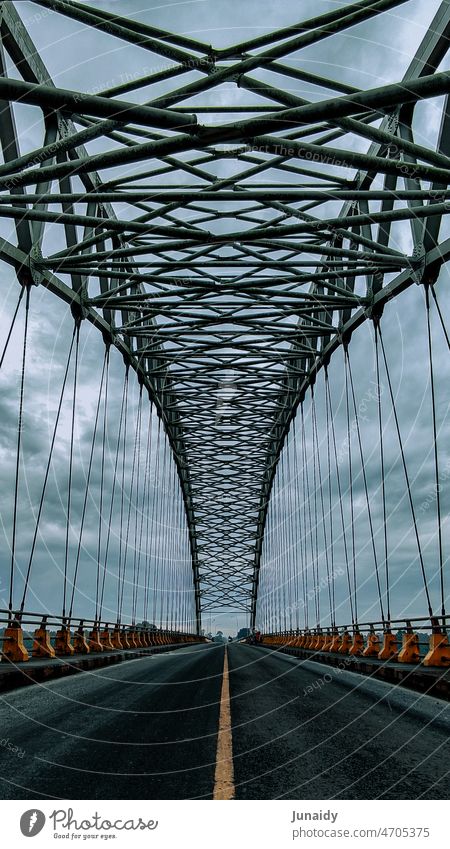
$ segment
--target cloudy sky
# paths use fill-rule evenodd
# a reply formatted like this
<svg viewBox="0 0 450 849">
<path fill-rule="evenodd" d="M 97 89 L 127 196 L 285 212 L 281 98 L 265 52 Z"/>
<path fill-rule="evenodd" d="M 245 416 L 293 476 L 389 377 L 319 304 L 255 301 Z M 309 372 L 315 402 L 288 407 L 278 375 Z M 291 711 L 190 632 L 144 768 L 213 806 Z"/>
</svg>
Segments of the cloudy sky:
<svg viewBox="0 0 450 849">
<path fill-rule="evenodd" d="M 383 328 L 425 558 L 433 601 L 438 603 L 437 546 L 429 377 L 423 291 L 415 286 L 386 307 Z M 17 560 L 21 569 L 26 568 L 72 328 L 71 315 L 62 302 L 41 287 L 32 290 L 23 441 L 25 471 L 21 478 Z M 440 3 L 411 0 L 388 14 L 305 50 L 297 66 L 365 89 L 401 79 Z M 23 0 L 18 9 L 56 85 L 94 93 L 121 83 L 126 77 L 161 71 L 166 60 L 120 42 Z M 345 4 L 318 0 L 284 0 L 283 4 L 268 0 L 197 0 L 193 2 L 143 4 L 137 0 L 95 1 L 93 5 L 223 47 Z M 426 615 L 423 589 L 385 376 L 381 377 L 384 414 L 393 616 Z M 65 400 L 34 560 L 28 603 L 29 610 L 60 610 L 65 540 L 70 413 L 70 401 Z M 2 475 L 0 502 L 2 529 L 0 607 L 7 606 L 19 382 L 23 315 L 19 316 L 0 376 L 0 456 Z M 102 338 L 94 328 L 84 323 L 81 332 L 80 387 L 75 446 L 70 567 L 74 562 L 104 350 Z M 355 332 L 350 353 L 359 403 L 364 403 L 362 433 L 373 520 L 380 559 L 382 550 L 377 405 L 373 398 L 374 364 L 373 340 L 368 325 Z M 449 556 L 450 461 L 448 409 L 449 361 L 442 330 L 433 313 L 445 557 Z M 296 554 L 301 528 L 290 491 L 296 484 L 291 452 L 283 480 L 277 483 L 271 529 L 282 556 L 286 551 L 287 595 L 291 597 L 299 564 Z M 352 445 L 355 472 L 356 548 L 361 607 L 366 621 L 378 614 L 372 550 L 368 534 L 367 512 L 357 444 Z M 95 565 L 100 493 L 100 461 L 94 463 L 80 564 L 79 585 L 75 598 L 75 611 L 91 617 L 95 592 Z M 153 475 L 148 504 L 155 521 L 151 536 L 154 556 L 164 559 L 168 529 L 180 528 L 180 511 L 171 505 L 169 465 L 166 475 Z M 124 370 L 120 354 L 111 350 L 109 420 L 105 473 L 105 493 L 111 492 Z M 330 367 L 341 479 L 348 479 L 342 351 L 338 350 Z M 417 142 L 426 146 L 434 145 L 439 126 L 442 100 L 438 98 L 418 106 L 415 128 Z M 104 605 L 113 619 L 120 534 L 119 499 L 114 508 Z M 2 262 L 0 347 L 2 351 L 18 296 L 18 286 L 11 268 Z M 41 145 L 42 126 L 35 108 L 22 106 L 16 110 L 22 154 Z M 245 623 L 242 614 L 217 611 L 203 624 L 233 632 Z M 226 85 L 204 96 L 203 103 L 247 102 L 246 93 Z M 349 620 L 345 575 L 336 578 L 337 621 Z M 437 289 L 441 307 L 449 327 L 448 272 L 442 271 Z M 397 248 L 404 252 L 412 250 L 409 224 L 392 228 Z M 46 227 L 44 254 L 62 249 L 60 227 Z M 316 389 L 318 418 L 323 450 L 326 441 L 322 375 Z M 129 456 L 137 408 L 138 388 L 130 379 Z M 309 85 L 283 78 L 283 85 L 299 96 L 312 96 Z M 188 576 L 187 548 L 184 541 L 179 548 L 180 568 Z M 311 451 L 310 399 L 305 402 L 308 445 Z M 14 243 L 15 237 L 8 222 L 2 222 L 0 234 Z M 335 563 L 343 561 L 342 539 L 336 542 Z M 123 610 L 131 610 L 131 588 L 127 586 Z M 20 602 L 22 585 L 18 575 L 14 604 Z M 153 416 L 152 442 L 157 445 L 157 421 Z M 323 543 L 319 538 L 321 570 L 324 566 Z M 337 517 L 336 484 L 333 480 L 334 508 Z M 108 514 L 110 501 L 107 495 L 102 514 Z"/>
</svg>

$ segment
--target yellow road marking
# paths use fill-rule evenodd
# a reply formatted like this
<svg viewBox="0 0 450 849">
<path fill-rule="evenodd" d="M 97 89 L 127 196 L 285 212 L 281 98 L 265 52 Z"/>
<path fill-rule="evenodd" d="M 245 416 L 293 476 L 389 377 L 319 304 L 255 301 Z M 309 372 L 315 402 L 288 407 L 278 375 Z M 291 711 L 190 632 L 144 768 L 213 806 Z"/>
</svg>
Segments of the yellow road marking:
<svg viewBox="0 0 450 849">
<path fill-rule="evenodd" d="M 218 800 L 234 799 L 235 793 L 232 742 L 232 736 L 230 702 L 228 659 L 227 647 L 225 647 L 222 685 L 220 707 L 218 739 L 217 743 L 216 762 L 213 799 Z"/>
</svg>

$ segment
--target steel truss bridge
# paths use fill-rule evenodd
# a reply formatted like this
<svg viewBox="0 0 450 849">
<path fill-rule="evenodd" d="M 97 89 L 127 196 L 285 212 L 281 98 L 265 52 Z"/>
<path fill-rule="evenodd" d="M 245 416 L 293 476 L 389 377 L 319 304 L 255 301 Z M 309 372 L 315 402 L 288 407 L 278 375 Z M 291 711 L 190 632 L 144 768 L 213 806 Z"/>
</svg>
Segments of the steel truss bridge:
<svg viewBox="0 0 450 849">
<path fill-rule="evenodd" d="M 91 30 L 162 65 L 141 76 L 123 74 L 119 82 L 101 90 L 64 89 L 54 83 L 26 27 L 22 3 L 0 2 L 1 215 L 16 235 L 0 242 L 0 258 L 16 271 L 21 295 L 6 344 L 15 337 L 14 319 L 33 309 L 34 287 L 43 286 L 71 307 L 76 347 L 87 321 L 97 328 L 105 340 L 105 363 L 114 347 L 124 356 L 126 376 L 134 372 L 142 391 L 135 438 L 145 443 L 146 415 L 156 416 L 164 460 L 166 468 L 184 547 L 169 578 L 184 585 L 189 596 L 179 616 L 161 615 L 161 628 L 199 634 L 201 613 L 223 609 L 247 612 L 251 626 L 263 628 L 273 645 L 295 637 L 299 647 L 361 649 L 358 635 L 366 629 L 373 637 L 373 622 L 359 623 L 355 607 L 341 619 L 282 619 L 287 602 L 266 564 L 272 501 L 284 456 L 305 469 L 299 413 L 337 352 L 351 353 L 352 334 L 364 322 L 376 339 L 386 381 L 389 375 L 381 329 L 384 306 L 414 284 L 424 288 L 428 310 L 443 318 L 435 285 L 450 253 L 444 222 L 450 203 L 450 73 L 446 68 L 450 29 L 450 2 L 441 2 L 403 78 L 366 90 L 308 71 L 307 48 L 328 50 L 355 26 L 384 17 L 393 21 L 406 0 L 361 0 L 220 49 L 186 35 L 172 33 L 121 15 L 98 6 L 61 0 L 34 0 L 36 22 L 41 16 L 49 27 L 61 16 L 77 23 L 77 38 Z M 442 599 L 438 605 L 430 598 L 419 547 L 426 599 L 423 622 L 432 620 L 439 662 L 448 662 L 443 576 L 445 561 L 439 524 Z M 29 615 L 17 575 L 16 517 L 14 513 L 9 605 L 3 619 L 13 628 L 36 621 L 44 611 Z M 435 147 L 418 142 L 415 120 L 419 106 L 432 98 L 442 117 Z M 25 106 L 32 110 L 41 143 L 23 153 L 15 114 Z M 383 582 L 387 557 L 379 554 L 375 562 L 381 608 L 375 624 L 388 632 L 392 619 Z M 320 581 L 318 548 L 301 548 L 317 603 Z M 151 477 L 130 452 L 128 456 L 144 511 Z M 24 328 L 18 447 L 26 401 L 26 332 Z M 132 611 L 116 621 L 136 631 L 138 593 L 133 589 Z M 106 623 L 97 604 L 91 623 L 93 646 L 100 647 L 98 629 Z M 351 620 L 357 643 L 340 638 L 338 627 Z M 356 580 L 347 557 L 350 602 L 356 602 Z M 97 565 L 101 601 L 107 568 L 106 559 Z M 151 559 L 140 573 L 156 592 Z M 70 604 L 63 607 L 63 628 L 76 619 Z M 325 470 L 310 457 L 309 473 L 320 479 Z M 292 560 L 286 583 L 291 585 L 301 567 Z M 118 599 L 123 601 L 124 562 L 118 573 Z M 43 622 L 39 644 L 44 654 L 49 645 Z M 304 85 L 307 98 L 292 92 L 293 83 Z M 418 541 L 410 480 L 404 467 Z M 19 461 L 15 481 L 16 503 L 20 493 Z M 59 651 L 67 651 L 68 643 L 60 632 Z M 87 647 L 81 627 L 78 651 Z M 66 561 L 65 583 L 73 581 Z M 437 426 L 433 396 L 434 446 Z M 25 564 L 20 576 L 32 580 Z M 320 534 L 329 526 L 322 516 Z M 70 395 L 70 379 L 61 392 Z M 435 472 L 441 459 L 436 447 Z M 104 645 L 110 647 L 107 624 Z"/>
</svg>

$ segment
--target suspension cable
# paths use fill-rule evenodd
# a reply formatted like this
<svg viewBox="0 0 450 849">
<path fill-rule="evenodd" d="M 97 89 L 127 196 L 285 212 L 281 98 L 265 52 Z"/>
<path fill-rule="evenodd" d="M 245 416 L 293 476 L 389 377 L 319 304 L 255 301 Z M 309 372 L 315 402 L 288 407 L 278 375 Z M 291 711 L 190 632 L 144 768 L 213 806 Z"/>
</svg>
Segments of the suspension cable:
<svg viewBox="0 0 450 849">
<path fill-rule="evenodd" d="M 110 347 L 107 343 L 105 354 L 106 354 L 105 385 L 105 393 L 103 409 L 102 434 L 100 473 L 100 494 L 98 508 L 98 515 L 99 519 L 98 524 L 97 542 L 96 583 L 95 614 L 95 622 L 99 623 L 100 581 L 101 559 L 102 527 L 103 523 L 104 472 L 105 466 L 105 454 L 107 423 L 108 395 L 109 361 L 110 363 Z M 106 571 L 106 564 L 103 565 L 103 583 L 104 583 Z"/>
<path fill-rule="evenodd" d="M 127 517 L 126 533 L 124 551 L 123 574 L 122 589 L 120 603 L 120 616 L 122 615 L 127 562 L 128 556 L 128 552 L 129 536 L 133 498 L 133 493 L 135 477 L 139 428 L 141 408 L 142 406 L 142 384 L 140 387 L 138 407 L 136 418 L 136 424 L 134 438 L 134 443 L 131 476 Z"/>
<path fill-rule="evenodd" d="M 327 462 L 328 484 L 328 502 L 329 514 L 330 536 L 330 560 L 331 582 L 330 594 L 331 616 L 331 625 L 334 630 L 336 624 L 335 615 L 335 586 L 334 563 L 334 527 L 333 518 L 331 464 L 331 444 L 330 421 L 330 414 L 327 393 L 328 370 L 326 365 L 324 366 L 325 378 L 325 397 L 326 419 L 327 445 Z"/>
<path fill-rule="evenodd" d="M 355 626 L 355 618 L 353 605 L 350 570 L 350 564 L 344 515 L 341 479 L 339 471 L 339 467 L 334 417 L 331 394 L 328 376 L 326 371 L 325 376 L 328 403 L 329 407 L 334 456 L 335 458 L 335 466 L 339 500 L 341 524 L 342 528 L 342 535 L 344 550 L 349 597 L 349 601 L 352 625 Z"/>
<path fill-rule="evenodd" d="M 430 313 L 429 286 L 425 284 L 425 295 L 428 345 L 429 362 L 430 382 L 432 406 L 432 418 L 433 438 L 434 460 L 435 480 L 438 536 L 439 566 L 440 583 L 441 605 L 441 615 L 445 616 L 444 574 L 444 566 L 443 545 L 441 515 L 441 508 L 439 463 L 437 433 L 436 400 L 433 356 L 432 333 L 431 328 Z"/>
<path fill-rule="evenodd" d="M 105 354 L 99 387 L 91 446 L 85 488 L 82 512 L 78 536 L 78 543 L 72 584 L 70 604 L 68 618 L 70 622 L 72 616 L 74 600 L 78 575 L 84 526 L 90 483 L 96 439 L 99 416 L 103 387 L 106 364 L 106 348 Z"/>
<path fill-rule="evenodd" d="M 21 286 L 18 300 L 13 316 L 12 320 L 5 343 L 2 354 L 0 360 L 0 368 L 2 367 L 12 333 L 20 305 L 24 293 L 25 287 Z"/>
<path fill-rule="evenodd" d="M 76 338 L 75 357 L 73 387 L 72 408 L 70 435 L 69 466 L 68 487 L 66 525 L 64 566 L 63 589 L 63 596 L 62 613 L 64 622 L 66 617 L 67 576 L 68 572 L 69 546 L 70 521 L 71 513 L 72 491 L 73 462 L 75 422 L 78 374 L 80 324 L 79 320 L 76 325 Z"/>
<path fill-rule="evenodd" d="M 158 537 L 158 543 L 156 551 L 156 584 L 161 586 L 160 603 L 160 613 L 159 620 L 161 629 L 163 628 L 164 616 L 165 588 L 165 579 L 166 577 L 163 558 L 164 554 L 164 544 L 162 547 L 159 534 Z M 164 498 L 160 496 L 157 505 L 157 511 L 156 524 L 160 534 L 163 527 L 164 516 L 163 512 Z M 166 462 L 167 440 L 163 432 L 164 445 L 163 443 L 162 461 L 161 481 L 165 481 L 166 471 Z M 160 482 L 158 479 L 158 489 L 160 486 Z"/>
<path fill-rule="evenodd" d="M 351 529 L 352 557 L 353 587 L 353 604 L 355 623 L 357 628 L 358 618 L 357 589 L 356 566 L 356 550 L 355 533 L 354 510 L 353 483 L 353 470 L 352 461 L 351 438 L 350 410 L 349 395 L 349 384 L 347 362 L 347 342 L 343 344 L 344 355 L 344 360 L 346 409 L 347 431 L 347 444 L 348 458 L 349 480 L 350 511 Z"/>
<path fill-rule="evenodd" d="M 436 307 L 441 324 L 447 344 L 450 351 L 450 340 L 449 336 L 444 320 L 440 307 L 435 290 L 435 286 L 430 286 L 432 296 L 435 302 Z"/>
<path fill-rule="evenodd" d="M 133 542 L 133 571 L 132 594 L 132 624 L 135 625 L 136 604 L 137 592 L 137 558 L 139 511 L 140 495 L 141 438 L 142 424 L 142 402 L 143 386 L 141 383 L 140 388 L 136 436 L 136 450 L 137 454 L 136 473 L 135 498 Z"/>
<path fill-rule="evenodd" d="M 295 505 L 295 526 L 297 529 L 297 538 L 300 537 L 300 542 L 298 549 L 300 556 L 300 574 L 303 575 L 303 557 L 302 534 L 302 525 L 300 508 L 299 485 L 299 475 L 298 456 L 296 436 L 295 420 L 294 419 L 293 428 L 294 475 L 295 485 L 294 493 L 295 495 L 294 501 Z M 294 568 L 294 602 L 296 614 L 296 628 L 299 629 L 299 603 L 300 599 L 299 592 L 299 579 L 298 570 Z M 295 539 L 296 537 L 293 523 L 294 538 L 293 539 L 293 549 L 297 550 L 297 546 L 295 546 Z"/>
<path fill-rule="evenodd" d="M 314 386 L 311 384 L 311 424 L 312 446 L 313 476 L 313 496 L 314 518 L 314 545 L 315 553 L 313 557 L 314 590 L 315 598 L 316 627 L 320 626 L 320 610 L 319 587 L 319 540 L 318 529 L 317 484 L 317 478 L 316 461 L 318 450 L 315 437 L 313 409 L 314 405 Z"/>
<path fill-rule="evenodd" d="M 280 625 L 283 614 L 284 631 L 287 627 L 287 608 L 286 585 L 286 559 L 287 555 L 284 538 L 285 522 L 284 511 L 280 509 L 282 496 L 285 497 L 286 458 L 284 451 L 282 452 L 279 465 L 280 473 L 280 478 L 278 492 L 278 511 L 277 522 L 279 538 L 279 560 L 280 564 L 279 568 L 280 580 L 280 608 L 278 613 Z"/>
<path fill-rule="evenodd" d="M 312 557 L 313 559 L 312 519 L 310 497 L 310 492 L 307 457 L 306 438 L 304 417 L 303 402 L 301 406 L 302 430 L 302 439 L 303 465 L 305 474 L 304 481 L 305 487 L 304 492 L 306 493 L 305 504 L 305 528 L 309 522 L 309 534 Z M 306 565 L 305 586 L 306 628 L 309 628 L 309 576 L 307 552 L 307 543 L 305 538 L 305 561 Z"/>
<path fill-rule="evenodd" d="M 104 564 L 102 586 L 100 600 L 99 618 L 101 618 L 102 613 L 104 596 L 105 580 L 109 552 L 115 494 L 117 478 L 117 474 L 122 432 L 127 381 L 128 377 L 128 372 L 126 369 L 125 373 L 120 412 L 117 438 L 116 442 L 112 488 L 107 532 L 104 556 Z"/>
<path fill-rule="evenodd" d="M 132 618 L 134 624 L 137 613 L 138 592 L 140 575 L 140 570 L 142 555 L 144 516 L 147 490 L 149 459 L 149 454 L 151 442 L 150 427 L 148 427 L 147 431 L 146 450 L 145 457 L 144 476 L 140 509 L 137 514 L 136 527 L 136 538 L 137 560 L 136 578 L 134 586 L 134 591 Z M 141 438 L 142 422 L 141 421 L 140 432 L 140 440 Z"/>
<path fill-rule="evenodd" d="M 324 553 L 325 557 L 329 604 L 330 610 L 330 621 L 332 618 L 332 609 L 331 590 L 330 569 L 328 543 L 325 520 L 325 508 L 323 488 L 323 482 L 319 448 L 319 439 L 316 406 L 313 394 L 312 403 L 313 425 L 314 424 L 317 453 L 317 461 L 319 485 L 319 490 L 322 518 L 322 523 L 324 542 Z"/>
<path fill-rule="evenodd" d="M 23 414 L 26 362 L 29 317 L 30 295 L 30 288 L 29 284 L 26 288 L 25 316 L 23 340 L 22 358 L 19 399 L 19 409 L 16 450 L 15 480 L 14 489 L 13 516 L 10 574 L 9 589 L 9 617 L 12 618 L 13 600 L 14 583 L 16 560 L 17 520 L 18 508 L 19 483 L 20 469 L 20 464 L 22 440 Z"/>
<path fill-rule="evenodd" d="M 152 431 L 152 418 L 153 406 L 151 401 L 150 403 L 149 421 L 150 443 L 149 448 L 147 496 L 146 503 L 146 532 L 145 536 L 146 542 L 145 572 L 143 610 L 143 619 L 148 622 L 149 592 L 150 562 L 150 518 L 151 506 L 150 504 L 151 488 L 152 456 L 154 452 L 152 451 L 153 443 L 151 431 Z"/>
<path fill-rule="evenodd" d="M 382 418 L 382 409 L 379 356 L 379 334 L 378 336 L 379 325 L 378 321 L 374 321 L 375 347 L 376 376 L 378 403 L 378 415 L 380 458 L 381 491 L 382 499 L 383 544 L 384 548 L 385 581 L 386 585 L 386 603 L 387 609 L 386 614 L 387 620 L 386 625 L 389 626 L 391 618 L 390 595 L 390 581 L 388 540 L 387 519 L 386 489 L 385 472 L 384 441 L 384 436 Z"/>
<path fill-rule="evenodd" d="M 33 560 L 37 539 L 48 479 L 52 461 L 53 453 L 65 391 L 66 384 L 72 356 L 76 332 L 76 325 L 75 323 L 63 378 L 52 436 L 50 448 L 41 493 L 36 519 L 35 526 L 24 585 L 23 593 L 20 608 L 20 613 L 23 614 L 28 588 Z"/>
<path fill-rule="evenodd" d="M 119 543 L 118 566 L 117 599 L 117 623 L 120 624 L 121 620 L 121 606 L 120 601 L 122 594 L 122 586 L 124 578 L 123 572 L 124 534 L 124 517 L 125 513 L 124 508 L 125 478 L 127 443 L 128 400 L 129 376 L 129 363 L 126 364 L 124 391 L 124 418 L 121 473 L 121 490 L 120 513 L 120 532 Z"/>
<path fill-rule="evenodd" d="M 152 583 L 153 591 L 152 607 L 153 613 L 153 623 L 156 627 L 157 621 L 157 560 L 156 551 L 154 543 L 156 539 L 155 528 L 155 522 L 157 517 L 156 512 L 156 502 L 155 491 L 158 485 L 158 481 L 160 458 L 160 444 L 161 422 L 161 418 L 158 416 L 157 440 L 155 456 L 155 473 L 154 484 L 152 499 L 152 512 L 151 525 L 152 531 L 150 551 L 150 564 L 153 558 L 153 579 Z"/>
<path fill-rule="evenodd" d="M 379 566 L 374 534 L 372 515 L 369 496 L 362 442 L 354 386 L 352 371 L 348 348 L 346 348 L 346 355 L 355 420 L 360 457 L 368 519 L 375 568 L 377 588 L 378 592 L 382 623 L 385 624 L 385 622 L 379 570 Z"/>
<path fill-rule="evenodd" d="M 430 618 L 434 615 L 433 614 L 429 592 L 422 550 L 415 512 L 410 483 L 406 462 L 401 434 L 398 417 L 386 354 L 381 329 L 379 326 L 379 336 L 388 385 L 392 406 L 397 435 L 398 438 L 407 491 L 411 512 L 419 559 L 425 594 Z"/>
</svg>

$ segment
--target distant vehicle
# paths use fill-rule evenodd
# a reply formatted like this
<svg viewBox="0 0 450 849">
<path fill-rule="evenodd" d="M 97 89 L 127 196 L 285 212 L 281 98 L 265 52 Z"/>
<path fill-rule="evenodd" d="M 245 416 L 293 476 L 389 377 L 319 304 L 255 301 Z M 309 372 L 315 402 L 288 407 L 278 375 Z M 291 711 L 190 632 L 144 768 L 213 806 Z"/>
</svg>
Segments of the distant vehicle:
<svg viewBox="0 0 450 849">
<path fill-rule="evenodd" d="M 262 636 L 260 631 L 255 631 L 249 635 L 246 639 L 246 642 L 252 645 L 257 645 L 261 643 L 262 641 Z"/>
<path fill-rule="evenodd" d="M 229 636 L 228 638 L 228 642 L 232 642 L 233 640 L 232 636 Z"/>
</svg>

